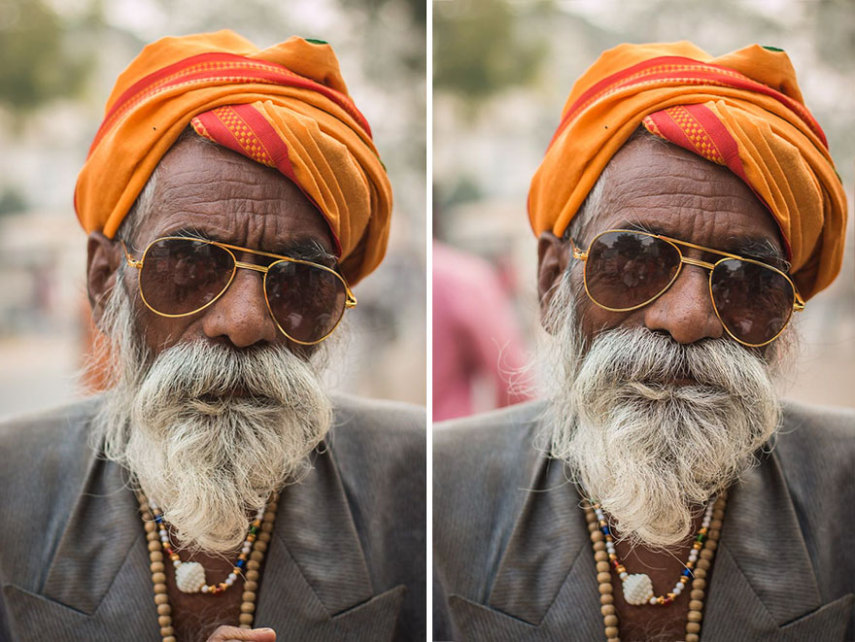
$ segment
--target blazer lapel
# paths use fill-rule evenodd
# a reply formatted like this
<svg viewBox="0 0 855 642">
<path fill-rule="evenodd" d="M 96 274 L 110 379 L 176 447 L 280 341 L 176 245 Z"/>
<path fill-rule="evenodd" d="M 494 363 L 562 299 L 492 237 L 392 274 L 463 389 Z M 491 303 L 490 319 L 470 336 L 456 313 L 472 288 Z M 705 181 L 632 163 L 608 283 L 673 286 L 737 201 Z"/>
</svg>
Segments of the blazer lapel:
<svg viewBox="0 0 855 642">
<path fill-rule="evenodd" d="M 539 453 L 533 465 L 533 474 L 526 499 L 501 562 L 486 605 L 478 605 L 459 596 L 450 597 L 449 603 L 464 639 L 519 640 L 560 640 L 585 642 L 602 637 L 602 625 L 594 565 L 583 514 L 579 507 L 579 496 L 575 486 L 567 481 L 563 466 Z"/>
<path fill-rule="evenodd" d="M 840 640 L 844 636 L 853 601 L 852 594 L 823 606 L 819 588 L 784 477 L 776 456 L 767 456 L 761 465 L 749 472 L 730 494 L 707 600 L 702 632 L 711 639 L 750 639 L 758 642 L 788 640 Z"/>
<path fill-rule="evenodd" d="M 128 489 L 120 466 L 98 458 L 92 453 L 86 477 L 48 570 L 41 591 L 37 594 L 15 586 L 6 587 L 5 592 L 8 607 L 21 635 L 33 634 L 32 639 L 67 639 L 114 640 L 117 635 L 133 633 L 135 639 L 158 639 L 157 612 L 150 594 L 151 589 L 147 550 L 134 496 Z M 116 623 L 121 623 L 121 631 L 116 630 Z"/>
<path fill-rule="evenodd" d="M 405 589 L 402 585 L 375 597 L 368 569 L 333 455 L 327 448 L 317 456 L 314 468 L 305 479 L 283 490 L 262 579 L 256 621 L 256 626 L 270 626 L 287 640 L 324 640 L 328 639 L 389 640 L 393 635 Z"/>
<path fill-rule="evenodd" d="M 756 641 L 843 640 L 855 597 L 850 595 L 824 605 L 787 487 L 777 459 L 771 455 L 758 467 L 750 471 L 731 492 L 708 595 L 703 624 L 703 637 L 715 640 L 748 639 Z M 603 637 L 594 563 L 576 488 L 566 481 L 562 466 L 541 456 L 537 464 L 529 493 L 498 570 L 487 604 L 482 606 L 459 596 L 450 596 L 449 604 L 463 640 L 597 640 Z"/>
</svg>

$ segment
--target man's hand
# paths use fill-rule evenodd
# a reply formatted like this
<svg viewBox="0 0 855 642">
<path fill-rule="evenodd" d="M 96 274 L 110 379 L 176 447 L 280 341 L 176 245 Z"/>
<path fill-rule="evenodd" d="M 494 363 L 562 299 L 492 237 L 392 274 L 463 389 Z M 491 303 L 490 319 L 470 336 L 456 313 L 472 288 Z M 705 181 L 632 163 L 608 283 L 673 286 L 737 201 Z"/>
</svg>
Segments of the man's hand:
<svg viewBox="0 0 855 642">
<path fill-rule="evenodd" d="M 243 629 L 231 626 L 219 626 L 208 639 L 207 642 L 230 642 L 234 641 L 267 642 L 275 642 L 276 638 L 276 634 L 274 630 L 269 628 L 253 629 Z"/>
</svg>

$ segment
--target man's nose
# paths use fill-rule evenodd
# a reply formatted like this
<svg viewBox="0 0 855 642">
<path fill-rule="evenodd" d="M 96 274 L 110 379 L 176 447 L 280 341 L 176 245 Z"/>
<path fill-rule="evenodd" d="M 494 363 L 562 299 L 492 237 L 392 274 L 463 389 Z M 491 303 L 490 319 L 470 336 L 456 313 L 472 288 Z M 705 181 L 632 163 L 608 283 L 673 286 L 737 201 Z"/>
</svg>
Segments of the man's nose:
<svg viewBox="0 0 855 642">
<path fill-rule="evenodd" d="M 235 347 L 244 348 L 260 343 L 274 342 L 280 334 L 268 310 L 263 288 L 263 275 L 251 269 L 238 269 L 228 289 L 212 306 L 205 311 L 202 327 L 205 334 L 210 338 L 227 338 Z"/>
<path fill-rule="evenodd" d="M 676 280 L 666 292 L 644 309 L 644 324 L 650 330 L 668 332 L 675 341 L 683 344 L 689 344 L 707 338 L 719 338 L 723 336 L 724 329 L 713 307 L 709 289 L 708 271 L 698 267 L 684 264 Z"/>
</svg>

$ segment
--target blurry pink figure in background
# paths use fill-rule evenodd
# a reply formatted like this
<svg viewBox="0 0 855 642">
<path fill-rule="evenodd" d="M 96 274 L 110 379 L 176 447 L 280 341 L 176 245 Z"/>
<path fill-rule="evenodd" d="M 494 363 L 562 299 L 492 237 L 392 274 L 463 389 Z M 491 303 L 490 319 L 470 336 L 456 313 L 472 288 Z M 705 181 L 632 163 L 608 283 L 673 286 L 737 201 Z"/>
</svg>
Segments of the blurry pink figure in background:
<svg viewBox="0 0 855 642">
<path fill-rule="evenodd" d="M 509 295 L 495 267 L 475 255 L 464 253 L 434 240 L 433 245 L 433 420 L 438 421 L 467 415 L 490 408 L 473 407 L 473 389 L 480 379 L 494 392 L 493 407 L 502 407 L 530 399 L 520 371 L 527 363 L 527 355 Z"/>
</svg>

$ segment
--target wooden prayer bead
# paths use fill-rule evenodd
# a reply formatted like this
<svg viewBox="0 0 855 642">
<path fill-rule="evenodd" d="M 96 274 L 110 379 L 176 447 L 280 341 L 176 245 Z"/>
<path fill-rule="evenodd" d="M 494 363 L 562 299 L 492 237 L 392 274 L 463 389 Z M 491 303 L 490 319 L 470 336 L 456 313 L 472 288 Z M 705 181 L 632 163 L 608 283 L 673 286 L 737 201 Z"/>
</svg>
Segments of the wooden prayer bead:
<svg viewBox="0 0 855 642">
<path fill-rule="evenodd" d="M 700 640 L 699 635 L 690 633 L 688 633 L 685 637 L 684 642 L 700 642 Z"/>
<path fill-rule="evenodd" d="M 601 594 L 600 599 L 601 604 L 605 605 L 606 604 L 612 604 L 614 599 L 612 594 L 610 593 Z"/>
<path fill-rule="evenodd" d="M 702 614 L 697 611 L 689 611 L 687 616 L 688 622 L 700 622 L 702 618 Z"/>
<path fill-rule="evenodd" d="M 157 609 L 158 615 L 162 615 L 166 616 L 171 615 L 171 606 L 167 603 L 163 604 L 157 605 Z"/>
<path fill-rule="evenodd" d="M 610 572 L 610 567 L 607 561 L 598 561 L 596 564 L 596 569 L 598 573 L 606 572 L 606 573 Z"/>
<path fill-rule="evenodd" d="M 597 574 L 597 581 L 601 583 L 607 583 L 611 581 L 611 574 L 608 572 L 602 572 Z"/>
<path fill-rule="evenodd" d="M 686 629 L 687 633 L 699 633 L 700 629 L 700 623 L 696 622 L 687 622 Z"/>
<path fill-rule="evenodd" d="M 165 569 L 164 564 L 159 561 L 150 564 L 150 569 L 152 574 L 157 573 L 163 573 Z"/>
<path fill-rule="evenodd" d="M 607 638 L 617 638 L 619 634 L 618 628 L 613 626 L 611 627 L 606 627 L 605 630 L 605 634 Z"/>
<path fill-rule="evenodd" d="M 165 584 L 166 580 L 166 574 L 162 572 L 156 572 L 152 573 L 152 581 L 156 584 Z"/>
<path fill-rule="evenodd" d="M 618 623 L 618 618 L 614 614 L 604 616 L 604 622 L 607 627 L 617 627 Z"/>
<path fill-rule="evenodd" d="M 240 607 L 241 612 L 244 613 L 254 613 L 255 607 L 255 605 L 251 603 L 247 602 L 243 602 Z"/>
<path fill-rule="evenodd" d="M 241 613 L 239 616 L 239 622 L 242 624 L 252 624 L 253 618 L 253 613 Z"/>
<path fill-rule="evenodd" d="M 163 627 L 172 625 L 172 618 L 169 616 L 159 616 L 158 619 L 159 626 Z"/>
<path fill-rule="evenodd" d="M 603 616 L 614 615 L 616 611 L 614 604 L 605 604 L 601 606 L 601 612 Z"/>
</svg>

